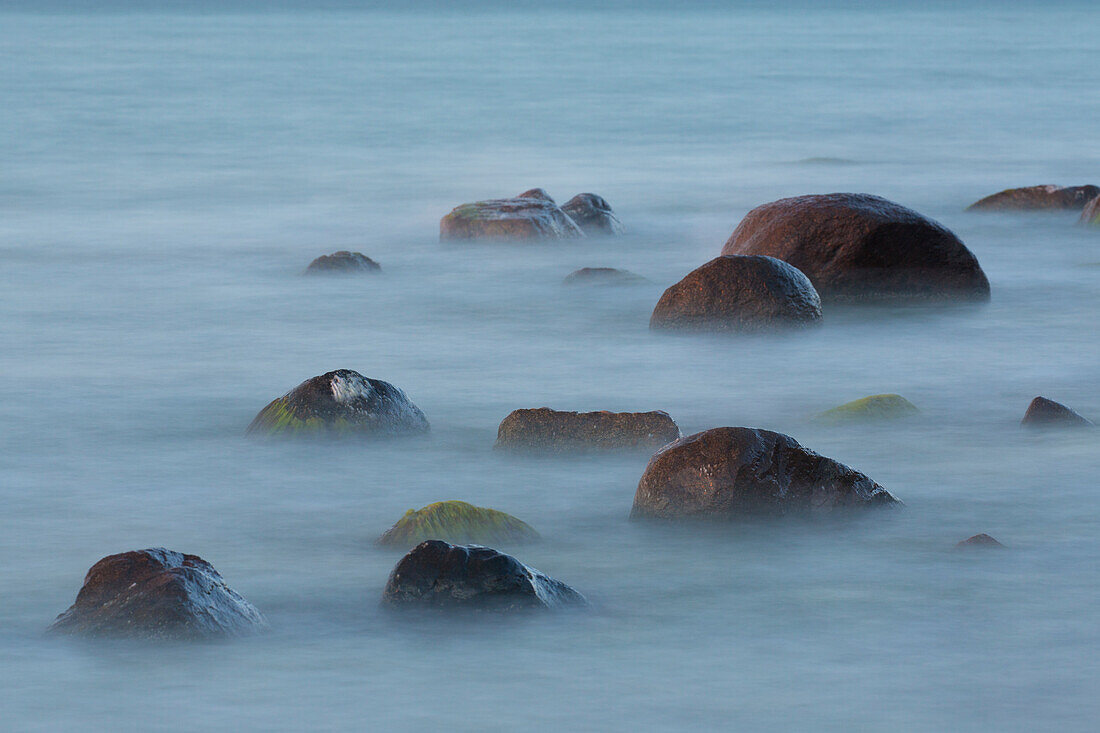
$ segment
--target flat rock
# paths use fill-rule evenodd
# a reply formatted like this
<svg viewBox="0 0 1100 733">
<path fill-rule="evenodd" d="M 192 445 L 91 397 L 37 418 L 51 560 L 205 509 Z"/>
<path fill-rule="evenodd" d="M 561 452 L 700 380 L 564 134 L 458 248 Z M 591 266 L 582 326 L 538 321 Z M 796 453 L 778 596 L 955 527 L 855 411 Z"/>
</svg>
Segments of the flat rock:
<svg viewBox="0 0 1100 733">
<path fill-rule="evenodd" d="M 920 411 L 917 407 L 900 395 L 894 394 L 881 394 L 869 396 L 840 405 L 815 416 L 815 421 L 824 423 L 835 424 L 850 422 L 893 420 L 917 415 Z"/>
<path fill-rule="evenodd" d="M 440 240 L 495 239 L 557 239 L 583 237 L 584 233 L 570 217 L 541 189 L 532 189 L 510 199 L 495 199 L 460 205 L 443 217 L 440 223 Z"/>
<path fill-rule="evenodd" d="M 303 274 L 313 275 L 318 274 L 345 274 L 376 273 L 381 271 L 380 265 L 370 258 L 358 252 L 339 251 L 332 254 L 321 256 L 312 261 Z"/>
<path fill-rule="evenodd" d="M 655 411 L 635 413 L 558 411 L 544 407 L 514 410 L 499 425 L 496 448 L 516 451 L 552 453 L 641 449 L 652 450 L 680 438 L 679 428 L 669 415 L 662 411 Z"/>
<path fill-rule="evenodd" d="M 1041 210 L 1080 210 L 1092 199 L 1100 195 L 1100 187 L 1093 185 L 1072 186 L 1066 187 L 1055 185 L 1038 185 L 1034 186 L 1008 189 L 986 197 L 969 206 L 968 210 L 1004 211 Z"/>
<path fill-rule="evenodd" d="M 614 235 L 621 235 L 625 229 L 605 199 L 593 193 L 582 193 L 573 197 L 560 208 L 587 234 Z"/>
<path fill-rule="evenodd" d="M 646 278 L 629 271 L 606 267 L 587 267 L 576 270 L 568 275 L 563 281 L 563 285 L 633 285 L 647 282 Z"/>
<path fill-rule="evenodd" d="M 785 261 L 805 273 L 825 303 L 979 301 L 989 300 L 989 283 L 976 258 L 948 228 L 904 206 L 870 194 L 838 193 L 781 199 L 758 207 L 748 213 L 725 244 L 722 255 L 765 255 Z"/>
<path fill-rule="evenodd" d="M 985 548 L 1003 548 L 1004 545 L 988 534 L 982 533 L 973 536 L 956 544 L 956 549 Z"/>
<path fill-rule="evenodd" d="M 688 518 L 731 520 L 744 517 L 796 514 L 820 514 L 865 507 L 900 504 L 887 490 L 862 473 L 803 447 L 791 437 L 770 431 L 743 427 L 724 427 L 709 430 L 680 439 L 655 453 L 639 481 L 631 518 L 683 519 Z"/>
<path fill-rule="evenodd" d="M 526 523 L 511 515 L 497 510 L 475 506 L 462 501 L 452 500 L 434 503 L 417 510 L 409 509 L 405 515 L 379 538 L 378 544 L 385 546 L 411 547 L 431 538 L 455 544 L 521 543 L 539 539 L 538 533 Z"/>
<path fill-rule="evenodd" d="M 1065 405 L 1059 403 L 1038 395 L 1030 404 L 1020 424 L 1027 427 L 1090 427 L 1093 423 Z"/>
</svg>

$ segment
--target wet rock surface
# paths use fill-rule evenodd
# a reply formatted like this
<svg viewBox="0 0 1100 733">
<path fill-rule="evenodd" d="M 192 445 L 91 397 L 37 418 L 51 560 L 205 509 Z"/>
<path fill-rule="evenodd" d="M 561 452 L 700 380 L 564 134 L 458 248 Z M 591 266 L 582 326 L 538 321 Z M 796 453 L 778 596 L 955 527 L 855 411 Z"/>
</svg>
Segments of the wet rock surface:
<svg viewBox="0 0 1100 733">
<path fill-rule="evenodd" d="M 199 557 L 157 548 L 114 554 L 102 559 L 90 568 L 74 605 L 59 616 L 48 631 L 52 633 L 82 635 L 92 637 L 123 637 L 165 639 L 198 639 L 242 636 L 266 629 L 266 622 L 258 610 L 228 586 L 212 566 Z"/>
<path fill-rule="evenodd" d="M 1038 395 L 1032 400 L 1021 422 L 1024 427 L 1091 427 L 1093 423 L 1070 408 L 1062 404 Z"/>
<path fill-rule="evenodd" d="M 665 519 L 693 518 L 727 520 L 744 517 L 795 514 L 814 514 L 901 503 L 884 488 L 862 473 L 803 447 L 791 437 L 770 431 L 743 427 L 724 427 L 709 430 L 680 439 L 654 454 L 638 485 L 631 517 Z"/>
<path fill-rule="evenodd" d="M 659 300 L 651 316 L 650 328 L 662 330 L 711 331 L 754 331 L 815 325 L 822 319 L 821 300 L 809 279 L 795 267 L 775 258 L 763 256 L 723 255 L 701 266 L 667 289 Z"/>
<path fill-rule="evenodd" d="M 1083 225 L 1100 227 L 1100 194 L 1087 203 L 1082 211 L 1079 223 Z"/>
<path fill-rule="evenodd" d="M 846 403 L 818 414 L 814 417 L 815 422 L 830 424 L 891 420 L 915 416 L 920 412 L 917 407 L 900 395 L 894 394 L 881 394 L 866 397 Z"/>
<path fill-rule="evenodd" d="M 1092 199 L 1100 195 L 1100 187 L 1093 185 L 1071 186 L 1066 187 L 1055 185 L 1038 185 L 1034 186 L 1008 189 L 986 197 L 969 206 L 968 210 L 1002 211 L 1043 210 L 1080 210 Z"/>
<path fill-rule="evenodd" d="M 311 275 L 324 274 L 346 274 L 375 273 L 382 272 L 379 264 L 370 258 L 358 252 L 339 251 L 332 254 L 321 256 L 312 261 L 303 274 Z"/>
<path fill-rule="evenodd" d="M 368 378 L 352 370 L 340 369 L 309 379 L 286 394 L 268 404 L 254 419 L 246 431 L 250 434 L 284 435 L 360 434 L 391 435 L 406 435 L 428 432 L 429 424 L 421 410 L 398 388 L 384 381 Z"/>
<path fill-rule="evenodd" d="M 429 540 L 418 545 L 399 561 L 390 575 L 383 594 L 382 605 L 392 608 L 422 607 L 427 608 L 484 610 L 502 612 L 580 606 L 586 603 L 584 597 L 571 587 L 528 566 L 513 557 L 483 546 L 456 546 L 440 540 Z"/>
<path fill-rule="evenodd" d="M 489 508 L 478 507 L 462 501 L 452 500 L 434 503 L 417 510 L 408 510 L 405 515 L 379 538 L 378 545 L 409 548 L 429 539 L 438 539 L 454 544 L 484 544 L 529 542 L 539 538 L 538 533 L 525 522 L 509 514 Z"/>
<path fill-rule="evenodd" d="M 557 239 L 583 237 L 584 233 L 570 217 L 541 189 L 531 189 L 513 198 L 489 200 L 459 205 L 440 221 L 440 240 L 492 239 Z"/>
<path fill-rule="evenodd" d="M 605 199 L 593 193 L 582 193 L 573 197 L 560 208 L 584 231 L 588 234 L 607 235 L 621 235 L 625 229 Z"/>
<path fill-rule="evenodd" d="M 569 274 L 563 281 L 563 285 L 632 285 L 647 282 L 646 278 L 626 270 L 606 267 L 585 267 L 577 270 Z"/>
<path fill-rule="evenodd" d="M 956 549 L 987 548 L 1003 548 L 1004 545 L 988 534 L 982 533 L 973 536 L 956 544 Z"/>
<path fill-rule="evenodd" d="M 808 276 L 824 302 L 892 302 L 983 301 L 989 299 L 989 283 L 976 258 L 948 228 L 904 206 L 870 194 L 837 193 L 787 198 L 759 206 L 748 213 L 726 243 L 721 254 L 771 256 L 791 264 Z"/>
<path fill-rule="evenodd" d="M 642 449 L 653 450 L 679 438 L 680 430 L 668 414 L 662 411 L 623 413 L 605 411 L 591 412 L 558 411 L 543 407 L 514 410 L 499 425 L 496 448 L 522 452 L 547 453 Z"/>
</svg>

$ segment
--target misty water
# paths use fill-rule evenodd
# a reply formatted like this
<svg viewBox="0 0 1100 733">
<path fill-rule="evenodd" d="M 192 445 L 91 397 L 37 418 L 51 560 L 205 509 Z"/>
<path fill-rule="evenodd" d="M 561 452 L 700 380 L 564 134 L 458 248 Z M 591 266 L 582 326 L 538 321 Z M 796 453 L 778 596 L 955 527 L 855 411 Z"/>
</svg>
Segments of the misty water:
<svg viewBox="0 0 1100 733">
<path fill-rule="evenodd" d="M 0 11 L 0 660 L 0 727 L 12 730 L 520 730 L 1092 730 L 1100 710 L 1098 433 L 1025 433 L 1018 420 L 1039 393 L 1100 418 L 1100 238 L 1066 214 L 964 213 L 970 202 L 1011 185 L 1100 183 L 1099 12 L 1091 5 L 881 5 L 826 9 L 810 5 L 663 8 L 475 5 L 383 10 L 80 10 Z M 828 308 L 820 329 L 776 335 L 667 337 L 649 332 L 648 317 L 662 290 L 714 256 L 748 209 L 786 195 L 870 191 L 914 208 L 952 228 L 978 257 L 992 284 L 990 304 L 947 308 Z M 497 425 L 513 408 L 546 406 L 572 410 L 667 410 L 685 434 L 724 425 L 772 428 L 870 475 L 907 506 L 840 519 L 658 527 L 627 520 L 645 453 L 532 459 L 493 452 Z M 500 548 L 585 593 L 589 610 L 509 618 L 402 620 L 379 610 L 380 591 L 400 554 L 372 544 L 407 509 L 454 498 L 513 513 L 537 528 L 542 543 Z M 102 556 L 155 545 L 201 555 L 268 617 L 270 634 L 227 643 L 161 644 L 48 638 L 42 632 L 72 602 L 88 568 Z M 343 367 L 401 386 L 432 422 L 430 437 L 400 441 L 267 442 L 243 436 L 257 410 L 310 376 Z M 623 238 L 518 244 L 439 243 L 438 219 L 461 202 L 516 194 L 539 185 L 561 202 L 584 190 L 604 195 L 629 230 Z M 811 423 L 813 414 L 861 396 L 900 392 L 923 412 L 902 423 L 832 427 Z M 341 249 L 361 251 L 383 266 L 379 277 L 301 278 L 312 258 Z M 649 282 L 628 287 L 563 288 L 562 278 L 583 266 L 625 267 Z M 986 531 L 1009 547 L 998 552 L 953 552 L 955 542 Z"/>
</svg>

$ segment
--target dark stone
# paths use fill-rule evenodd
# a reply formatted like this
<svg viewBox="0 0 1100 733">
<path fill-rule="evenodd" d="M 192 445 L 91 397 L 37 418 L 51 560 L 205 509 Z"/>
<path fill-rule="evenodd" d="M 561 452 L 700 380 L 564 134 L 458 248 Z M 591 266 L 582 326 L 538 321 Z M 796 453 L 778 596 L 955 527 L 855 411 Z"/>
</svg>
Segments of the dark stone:
<svg viewBox="0 0 1100 733">
<path fill-rule="evenodd" d="M 398 562 L 390 575 L 383 594 L 382 602 L 384 606 L 510 611 L 583 605 L 587 602 L 581 594 L 569 586 L 525 565 L 513 557 L 480 545 L 456 546 L 440 540 L 427 540 L 413 549 Z"/>
<path fill-rule="evenodd" d="M 668 414 L 662 411 L 635 413 L 618 413 L 606 411 L 580 413 L 554 410 L 544 407 L 533 409 L 521 409 L 513 411 L 499 425 L 496 448 L 530 452 L 579 452 L 604 450 L 655 449 L 679 438 L 680 432 L 676 424 Z"/>
<path fill-rule="evenodd" d="M 1080 210 L 1093 198 L 1100 196 L 1100 187 L 1089 185 L 1065 187 L 1054 185 L 1039 185 L 1035 186 L 1009 189 L 986 197 L 969 206 L 967 210 Z"/>
<path fill-rule="evenodd" d="M 1029 427 L 1083 427 L 1092 426 L 1093 423 L 1066 406 L 1038 395 L 1030 404 L 1020 424 Z"/>
<path fill-rule="evenodd" d="M 48 631 L 55 633 L 74 634 L 95 637 L 104 636 L 167 639 L 196 639 L 241 636 L 265 629 L 267 625 L 259 611 L 227 585 L 217 571 L 202 558 L 158 548 L 115 554 L 101 559 L 88 572 L 74 604 L 57 618 Z"/>
<path fill-rule="evenodd" d="M 1004 545 L 988 534 L 982 533 L 973 536 L 956 544 L 956 549 L 983 548 L 1003 548 Z"/>
<path fill-rule="evenodd" d="M 321 256 L 312 261 L 303 274 L 337 274 L 371 272 L 381 272 L 380 265 L 370 258 L 357 252 L 339 251 L 332 254 Z"/>
<path fill-rule="evenodd" d="M 738 256 L 724 255 L 704 264 L 667 289 L 659 300 L 651 316 L 650 329 L 661 329 L 731 331 L 752 331 L 815 325 L 821 321 L 821 300 L 809 279 L 795 267 L 775 258 L 763 256 Z"/>
<path fill-rule="evenodd" d="M 976 258 L 950 230 L 910 209 L 877 196 L 866 194 L 838 193 L 781 199 L 755 208 L 747 214 L 723 248 L 722 254 L 771 256 L 782 260 L 801 270 L 813 284 L 824 302 L 908 302 L 965 300 L 984 301 L 989 299 L 989 283 Z"/>
<path fill-rule="evenodd" d="M 584 231 L 589 234 L 621 235 L 625 229 L 607 202 L 600 196 L 590 193 L 583 193 L 575 196 L 563 205 L 562 210 Z"/>
<path fill-rule="evenodd" d="M 1090 226 L 1100 226 L 1100 194 L 1087 203 L 1084 208 L 1081 216 L 1079 220 L 1079 224 Z"/>
<path fill-rule="evenodd" d="M 590 268 L 585 267 L 577 270 L 569 274 L 562 282 L 566 285 L 629 285 L 647 282 L 645 278 L 629 271 L 606 267 Z"/>
<path fill-rule="evenodd" d="M 281 434 L 367 434 L 398 435 L 421 433 L 429 431 L 429 423 L 419 408 L 411 402 L 402 390 L 384 381 L 364 377 L 356 371 L 341 369 L 307 380 L 283 396 L 269 403 L 254 419 L 246 432 L 274 435 Z"/>
<path fill-rule="evenodd" d="M 741 427 L 724 427 L 709 430 L 680 439 L 654 454 L 638 485 L 631 516 L 635 518 L 703 518 L 729 520 L 750 516 L 805 513 L 818 514 L 863 507 L 901 504 L 887 490 L 856 470 L 806 449 L 791 437 L 766 430 Z"/>
<path fill-rule="evenodd" d="M 442 219 L 440 223 L 440 240 L 571 238 L 584 236 L 583 232 L 566 213 L 562 211 L 542 189 L 532 189 L 514 198 L 483 201 L 460 205 Z"/>
</svg>

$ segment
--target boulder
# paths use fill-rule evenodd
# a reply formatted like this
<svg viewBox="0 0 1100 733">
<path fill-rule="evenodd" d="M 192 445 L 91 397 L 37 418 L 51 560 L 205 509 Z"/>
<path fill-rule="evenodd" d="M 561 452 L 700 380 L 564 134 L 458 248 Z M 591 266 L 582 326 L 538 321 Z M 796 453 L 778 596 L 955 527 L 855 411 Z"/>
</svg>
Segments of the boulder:
<svg viewBox="0 0 1100 733">
<path fill-rule="evenodd" d="M 774 257 L 758 256 L 724 255 L 704 264 L 667 289 L 657 303 L 650 320 L 650 329 L 700 331 L 755 331 L 816 325 L 822 318 L 820 297 L 808 278 L 796 268 Z"/>
<path fill-rule="evenodd" d="M 566 584 L 523 564 L 515 558 L 487 547 L 477 546 L 456 546 L 440 540 L 428 540 L 416 546 L 398 562 L 390 575 L 383 593 L 382 605 L 393 608 L 412 607 L 505 611 L 551 608 L 583 605 L 587 602 L 581 594 Z"/>
<path fill-rule="evenodd" d="M 987 548 L 1003 548 L 1004 545 L 988 534 L 982 533 L 973 536 L 956 544 L 956 549 Z"/>
<path fill-rule="evenodd" d="M 573 197 L 560 208 L 587 234 L 618 235 L 622 234 L 624 230 L 623 226 L 606 201 L 600 196 L 590 193 L 582 193 Z"/>
<path fill-rule="evenodd" d="M 440 223 L 440 240 L 572 238 L 585 236 L 583 232 L 566 213 L 562 211 L 542 189 L 532 189 L 513 198 L 490 200 L 460 205 L 443 217 Z"/>
<path fill-rule="evenodd" d="M 1092 427 L 1093 423 L 1068 407 L 1059 403 L 1038 395 L 1030 404 L 1020 424 L 1027 427 Z"/>
<path fill-rule="evenodd" d="M 634 413 L 620 413 L 605 411 L 579 413 L 542 408 L 519 409 L 512 412 L 500 423 L 495 448 L 515 451 L 549 453 L 639 449 L 652 450 L 680 438 L 679 428 L 669 415 L 662 411 Z"/>
<path fill-rule="evenodd" d="M 458 544 L 514 543 L 531 541 L 539 538 L 538 533 L 526 523 L 511 515 L 492 509 L 475 506 L 462 501 L 451 500 L 433 503 L 418 510 L 409 509 L 402 518 L 379 538 L 378 545 L 408 548 L 430 539 L 436 539 Z"/>
<path fill-rule="evenodd" d="M 894 202 L 868 194 L 836 193 L 783 199 L 757 207 L 747 214 L 721 250 L 726 255 L 763 255 L 779 258 L 804 272 L 825 302 L 909 302 L 967 300 L 984 301 L 989 299 L 989 283 L 976 258 L 954 234 L 940 224 Z"/>
<path fill-rule="evenodd" d="M 563 281 L 563 285 L 631 285 L 647 282 L 646 278 L 625 270 L 605 267 L 590 268 L 586 267 L 577 270 L 569 274 Z"/>
<path fill-rule="evenodd" d="M 381 271 L 380 265 L 370 258 L 358 252 L 339 251 L 332 254 L 321 256 L 312 261 L 303 274 L 351 274 Z"/>
<path fill-rule="evenodd" d="M 1054 185 L 1038 185 L 1027 187 L 1008 189 L 986 197 L 969 206 L 967 210 L 992 210 L 996 211 L 1017 210 L 1081 210 L 1091 199 L 1100 195 L 1100 187 L 1089 185 L 1065 187 Z"/>
<path fill-rule="evenodd" d="M 912 416 L 920 413 L 917 407 L 900 395 L 894 394 L 881 394 L 866 397 L 840 405 L 817 415 L 815 421 L 829 424 L 868 421 L 890 420 Z"/>
<path fill-rule="evenodd" d="M 343 434 L 405 435 L 428 432 L 429 423 L 419 408 L 411 402 L 402 390 L 384 381 L 368 378 L 352 370 L 340 369 L 309 379 L 262 409 L 249 426 L 247 432 L 270 435 Z"/>
<path fill-rule="evenodd" d="M 1100 226 L 1100 194 L 1087 203 L 1082 212 L 1079 222 L 1080 224 L 1090 226 Z"/>
<path fill-rule="evenodd" d="M 208 563 L 199 557 L 156 548 L 108 556 L 95 563 L 88 572 L 74 604 L 57 618 L 49 630 L 53 633 L 82 635 L 92 637 L 108 636 L 165 639 L 197 639 L 242 636 L 266 629 L 267 623 L 258 610 L 226 584 L 218 572 Z"/>
<path fill-rule="evenodd" d="M 727 520 L 760 515 L 815 514 L 900 503 L 887 490 L 856 470 L 806 449 L 791 437 L 766 430 L 742 427 L 725 427 L 712 429 L 683 438 L 655 452 L 638 485 L 631 517 L 665 519 L 696 518 Z"/>
</svg>

